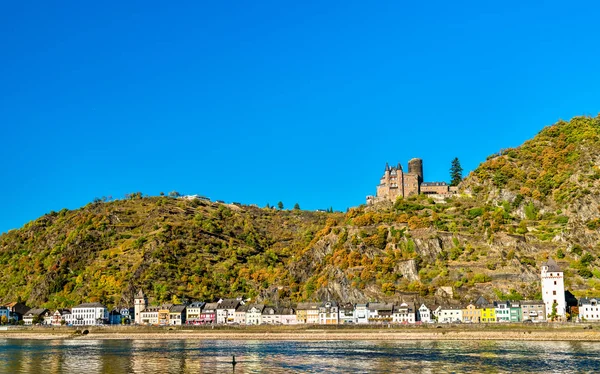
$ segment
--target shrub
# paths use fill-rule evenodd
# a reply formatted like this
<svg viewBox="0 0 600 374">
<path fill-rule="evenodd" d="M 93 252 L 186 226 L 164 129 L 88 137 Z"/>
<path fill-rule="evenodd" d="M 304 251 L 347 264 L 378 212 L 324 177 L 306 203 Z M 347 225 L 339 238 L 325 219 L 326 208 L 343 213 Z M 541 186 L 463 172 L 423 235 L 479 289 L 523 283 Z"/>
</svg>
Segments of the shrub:
<svg viewBox="0 0 600 374">
<path fill-rule="evenodd" d="M 478 273 L 474 275 L 472 279 L 473 283 L 485 283 L 491 281 L 491 277 L 485 274 L 481 273 Z"/>
<path fill-rule="evenodd" d="M 529 202 L 529 204 L 525 206 L 524 211 L 525 215 L 528 220 L 533 220 L 537 219 L 537 214 L 538 210 L 537 209 L 534 205 L 533 202 Z"/>
<path fill-rule="evenodd" d="M 579 275 L 583 277 L 584 278 L 590 278 L 594 275 L 593 274 L 590 270 L 586 268 L 583 268 L 578 271 Z"/>
<path fill-rule="evenodd" d="M 468 218 L 473 219 L 483 215 L 484 211 L 483 208 L 471 208 L 467 213 Z"/>
<path fill-rule="evenodd" d="M 536 263 L 534 259 L 529 257 L 524 256 L 519 259 L 519 260 L 522 265 L 525 265 L 536 266 Z"/>
</svg>

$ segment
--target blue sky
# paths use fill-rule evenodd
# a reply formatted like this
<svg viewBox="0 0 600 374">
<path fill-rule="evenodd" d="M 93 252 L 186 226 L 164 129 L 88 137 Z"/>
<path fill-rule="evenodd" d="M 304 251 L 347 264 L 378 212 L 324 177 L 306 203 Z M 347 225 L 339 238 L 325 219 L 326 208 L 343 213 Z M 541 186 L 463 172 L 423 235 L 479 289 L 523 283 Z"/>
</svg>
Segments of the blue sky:
<svg viewBox="0 0 600 374">
<path fill-rule="evenodd" d="M 59 7 L 43 2 L 4 2 L 0 12 L 0 123 L 1 129 L 0 232 L 15 228 L 50 211 L 83 206 L 97 196 L 120 197 L 135 190 L 151 195 L 172 190 L 262 206 L 283 201 L 289 208 L 297 201 L 304 209 L 332 208 L 341 210 L 364 203 L 365 195 L 372 194 L 386 162 L 406 164 L 411 157 L 422 157 L 427 181 L 448 180 L 449 161 L 458 156 L 467 173 L 497 150 L 521 144 L 545 126 L 576 115 L 596 115 L 600 110 L 600 33 L 596 23 L 600 8 L 596 2 L 377 1 L 229 2 L 141 2 L 64 2 Z"/>
</svg>

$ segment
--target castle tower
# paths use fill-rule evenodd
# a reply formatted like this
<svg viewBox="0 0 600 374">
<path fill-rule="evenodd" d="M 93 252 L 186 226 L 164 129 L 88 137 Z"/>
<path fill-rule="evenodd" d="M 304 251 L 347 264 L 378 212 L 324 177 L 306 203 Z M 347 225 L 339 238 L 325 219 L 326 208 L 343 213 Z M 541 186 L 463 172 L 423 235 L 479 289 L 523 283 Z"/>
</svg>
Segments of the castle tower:
<svg viewBox="0 0 600 374">
<path fill-rule="evenodd" d="M 141 288 L 136 296 L 135 295 L 134 302 L 134 320 L 136 324 L 141 324 L 141 312 L 145 310 L 147 308 L 148 304 L 148 300 L 146 296 L 144 294 L 142 289 Z"/>
<path fill-rule="evenodd" d="M 423 176 L 423 163 L 422 159 L 418 158 L 414 158 L 409 161 L 408 166 L 408 173 L 418 174 L 419 178 L 418 184 L 419 182 L 419 184 L 423 182 L 424 181 Z"/>
<path fill-rule="evenodd" d="M 558 265 L 553 259 L 549 258 L 547 262 L 543 263 L 541 267 L 541 280 L 542 298 L 546 308 L 546 319 L 549 319 L 552 312 L 553 303 L 557 303 L 556 312 L 557 316 L 563 320 L 566 316 L 566 305 L 564 287 L 564 276 Z"/>
</svg>

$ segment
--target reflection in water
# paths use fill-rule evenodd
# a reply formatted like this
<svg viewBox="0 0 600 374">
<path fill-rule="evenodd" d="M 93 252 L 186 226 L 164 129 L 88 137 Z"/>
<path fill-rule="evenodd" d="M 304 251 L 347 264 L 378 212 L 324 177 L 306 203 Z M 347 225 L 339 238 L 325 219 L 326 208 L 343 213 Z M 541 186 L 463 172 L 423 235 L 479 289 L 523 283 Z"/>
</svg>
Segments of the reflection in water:
<svg viewBox="0 0 600 374">
<path fill-rule="evenodd" d="M 405 371 L 427 373 L 454 372 L 557 372 L 590 371 L 600 367 L 600 345 L 584 342 L 471 341 L 310 341 L 260 341 L 130 340 L 58 340 L 48 341 L 0 339 L 0 373 L 76 373 L 83 372 L 87 374 L 146 373 L 154 372 L 171 373 L 283 373 L 296 372 L 309 373 L 336 372 L 389 373 Z M 237 362 L 234 371 L 231 361 L 234 354 Z"/>
</svg>

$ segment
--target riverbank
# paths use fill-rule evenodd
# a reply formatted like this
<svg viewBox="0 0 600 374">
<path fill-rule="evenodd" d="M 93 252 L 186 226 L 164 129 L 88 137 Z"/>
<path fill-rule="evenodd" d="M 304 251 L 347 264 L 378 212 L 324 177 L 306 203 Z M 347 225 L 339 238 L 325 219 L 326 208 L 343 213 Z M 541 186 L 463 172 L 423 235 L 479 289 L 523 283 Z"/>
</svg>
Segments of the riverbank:
<svg viewBox="0 0 600 374">
<path fill-rule="evenodd" d="M 269 329 L 245 330 L 239 331 L 231 329 L 223 330 L 199 329 L 178 329 L 174 330 L 162 329 L 142 329 L 130 328 L 126 329 L 92 328 L 88 330 L 58 329 L 41 328 L 37 329 L 0 331 L 0 339 L 40 339 L 51 340 L 62 339 L 85 340 L 247 340 L 296 341 L 355 340 L 375 341 L 390 340 L 420 341 L 443 340 L 505 340 L 528 341 L 600 341 L 600 329 L 585 329 L 581 326 L 562 328 L 530 328 L 478 329 L 453 327 L 420 329 L 402 328 L 389 329 L 385 328 L 355 329 L 350 328 L 340 329 L 324 329 L 314 328 L 310 329 L 280 330 L 276 327 Z"/>
</svg>

